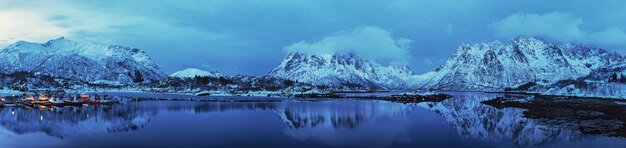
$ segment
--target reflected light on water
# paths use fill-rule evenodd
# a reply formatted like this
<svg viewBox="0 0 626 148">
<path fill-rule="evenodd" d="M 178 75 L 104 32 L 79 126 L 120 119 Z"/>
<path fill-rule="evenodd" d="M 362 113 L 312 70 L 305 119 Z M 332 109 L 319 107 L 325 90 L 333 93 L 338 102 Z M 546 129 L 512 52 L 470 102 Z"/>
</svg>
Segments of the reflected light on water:
<svg viewBox="0 0 626 148">
<path fill-rule="evenodd" d="M 108 142 L 131 138 L 135 142 L 145 147 L 156 146 L 183 145 L 188 147 L 203 146 L 209 147 L 222 144 L 261 143 L 265 146 L 284 147 L 284 145 L 321 147 L 325 146 L 346 147 L 401 147 L 442 145 L 446 147 L 454 147 L 469 144 L 476 144 L 487 147 L 565 146 L 571 143 L 583 144 L 626 145 L 624 137 L 607 137 L 602 134 L 586 134 L 577 128 L 551 124 L 560 120 L 541 120 L 525 117 L 525 109 L 513 108 L 499 108 L 481 103 L 483 101 L 506 96 L 494 94 L 470 93 L 450 93 L 455 97 L 442 102 L 398 103 L 376 100 L 334 100 L 307 102 L 294 101 L 276 102 L 217 102 L 175 101 L 144 101 L 108 106 L 80 107 L 58 107 L 51 111 L 32 109 L 21 107 L 4 108 L 8 112 L 0 112 L 0 128 L 6 129 L 16 135 L 14 141 L 34 135 L 29 133 L 45 133 L 40 135 L 55 138 L 47 141 L 59 142 L 71 145 L 73 141 L 87 141 L 92 144 L 114 147 L 119 145 Z M 207 137 L 211 139 L 221 139 L 221 143 L 208 143 L 195 137 Z M 567 121 L 579 121 L 588 123 L 597 119 L 585 120 L 567 118 Z M 562 118 L 569 117 L 559 114 L 550 114 Z M 166 134 L 154 134 L 165 133 L 176 135 L 176 139 Z M 154 143 L 154 141 L 170 141 L 166 143 Z M 89 141 L 98 136 L 99 141 Z M 43 115 L 46 115 L 46 122 L 43 122 Z M 247 134 L 240 134 L 244 129 Z M 257 141 L 261 136 L 264 141 Z"/>
</svg>

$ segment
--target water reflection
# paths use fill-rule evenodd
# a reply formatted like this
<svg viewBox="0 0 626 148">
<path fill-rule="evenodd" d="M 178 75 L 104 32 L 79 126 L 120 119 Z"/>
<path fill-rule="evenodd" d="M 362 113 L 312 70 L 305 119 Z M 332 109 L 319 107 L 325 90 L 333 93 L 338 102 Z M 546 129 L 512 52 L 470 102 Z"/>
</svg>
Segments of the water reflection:
<svg viewBox="0 0 626 148">
<path fill-rule="evenodd" d="M 321 102 L 315 105 L 300 103 L 288 103 L 282 104 L 277 108 L 273 110 L 285 123 L 289 127 L 293 130 L 322 127 L 340 129 L 352 129 L 356 128 L 366 120 L 375 120 L 379 118 L 392 117 L 403 117 L 411 111 L 413 107 L 410 105 L 400 104 L 383 101 L 359 101 L 353 100 L 351 101 L 337 101 Z"/>
<path fill-rule="evenodd" d="M 191 101 L 154 101 L 132 102 L 110 106 L 69 107 L 46 109 L 18 107 L 6 107 L 0 111 L 0 126 L 15 134 L 42 133 L 62 139 L 78 135 L 89 135 L 111 133 L 125 133 L 131 131 L 142 131 L 153 119 L 166 118 L 175 122 L 177 117 L 163 117 L 158 114 L 167 113 L 188 114 L 242 116 L 233 118 L 243 121 L 250 121 L 249 117 L 241 114 L 249 112 L 267 114 L 271 116 L 258 116 L 263 120 L 270 120 L 281 124 L 280 128 L 272 128 L 273 131 L 279 131 L 284 135 L 301 142 L 316 141 L 335 146 L 377 147 L 398 146 L 412 146 L 429 142 L 442 144 L 451 143 L 462 145 L 468 140 L 476 140 L 489 146 L 503 146 L 498 143 L 510 145 L 525 146 L 539 145 L 559 141 L 579 141 L 589 137 L 578 129 L 552 124 L 538 118 L 528 118 L 527 110 L 519 108 L 498 108 L 480 103 L 498 97 L 511 97 L 502 95 L 477 93 L 451 93 L 455 97 L 438 103 L 405 104 L 374 100 L 335 100 L 312 102 L 197 102 Z M 208 119 L 200 121 L 216 125 L 229 123 Z M 284 137 L 273 136 L 275 141 L 285 141 Z M 244 127 L 234 127 L 226 131 L 237 131 Z M 256 128 L 269 128 L 273 127 L 263 125 Z M 450 130 L 451 135 L 446 135 L 446 130 Z M 432 137 L 441 140 L 433 142 Z"/>
<path fill-rule="evenodd" d="M 531 119 L 540 123 L 550 125 L 550 126 L 576 130 L 586 134 L 594 134 L 621 137 L 626 137 L 626 109 L 625 101 L 604 99 L 582 98 L 571 98 L 544 96 L 505 96 L 496 98 L 482 103 L 501 108 L 515 108 L 526 109 L 523 113 L 524 117 Z"/>
<path fill-rule="evenodd" d="M 498 97 L 504 97 L 504 95 L 471 93 L 453 95 L 456 98 L 447 100 L 441 103 L 433 104 L 429 104 L 428 108 L 442 115 L 461 136 L 468 138 L 477 138 L 497 142 L 511 142 L 517 145 L 535 145 L 555 140 L 564 140 L 568 141 L 581 138 L 581 133 L 575 130 L 560 128 L 538 123 L 535 121 L 524 117 L 524 110 L 513 108 L 506 108 L 500 109 L 482 104 L 481 101 L 489 100 Z"/>
<path fill-rule="evenodd" d="M 158 110 L 152 109 L 143 109 L 132 106 L 124 105 L 115 105 L 117 106 L 83 107 L 44 108 L 10 107 L 4 108 L 0 115 L 0 125 L 10 131 L 16 134 L 24 134 L 42 132 L 54 137 L 63 138 L 71 135 L 80 134 L 111 133 L 109 132 L 122 132 L 140 129 L 149 122 L 150 118 L 156 114 Z"/>
</svg>

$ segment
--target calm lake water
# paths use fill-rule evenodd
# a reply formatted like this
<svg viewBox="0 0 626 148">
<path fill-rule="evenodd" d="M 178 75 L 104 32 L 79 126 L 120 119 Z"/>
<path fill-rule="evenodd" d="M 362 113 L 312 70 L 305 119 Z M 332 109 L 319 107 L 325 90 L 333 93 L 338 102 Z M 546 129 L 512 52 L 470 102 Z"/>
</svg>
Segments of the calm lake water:
<svg viewBox="0 0 626 148">
<path fill-rule="evenodd" d="M 365 99 L 350 99 L 314 101 L 298 101 L 288 100 L 277 102 L 214 102 L 192 101 L 143 101 L 100 107 L 71 107 L 48 109 L 16 107 L 5 107 L 0 114 L 0 147 L 155 147 L 529 147 L 626 147 L 626 138 L 618 136 L 608 136 L 602 133 L 585 132 L 579 128 L 543 120 L 525 118 L 526 109 L 510 108 L 498 108 L 480 103 L 503 95 L 496 94 L 470 93 L 450 93 L 455 97 L 439 103 L 421 103 L 407 104 Z M 615 132 L 623 132 L 621 126 Z"/>
</svg>

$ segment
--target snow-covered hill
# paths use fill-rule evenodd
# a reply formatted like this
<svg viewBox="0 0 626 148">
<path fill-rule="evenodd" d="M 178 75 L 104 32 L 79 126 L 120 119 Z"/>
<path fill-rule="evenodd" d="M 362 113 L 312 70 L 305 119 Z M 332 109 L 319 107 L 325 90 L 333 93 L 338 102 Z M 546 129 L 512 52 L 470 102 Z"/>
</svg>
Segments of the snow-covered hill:
<svg viewBox="0 0 626 148">
<path fill-rule="evenodd" d="M 174 73 L 170 75 L 170 77 L 185 78 L 193 78 L 197 76 L 218 77 L 221 77 L 222 75 L 222 74 L 216 71 L 210 71 L 212 72 L 202 70 L 195 68 L 188 68 Z"/>
<path fill-rule="evenodd" d="M 342 86 L 354 88 L 358 87 L 363 88 L 393 88 L 406 87 L 408 81 L 414 74 L 407 66 L 383 66 L 372 61 L 368 61 L 360 58 L 353 54 L 325 54 L 321 55 L 301 53 L 295 52 L 290 54 L 276 67 L 270 73 L 269 75 L 277 77 L 315 85 L 324 85 L 334 87 L 340 87 Z"/>
<path fill-rule="evenodd" d="M 143 50 L 116 45 L 109 45 L 84 41 L 74 41 L 62 37 L 43 43 L 36 43 L 21 41 L 10 45 L 0 51 L 0 73 L 9 74 L 20 72 L 26 72 L 60 78 L 66 78 L 89 82 L 98 82 L 133 83 L 160 80 L 167 77 Z"/>
<path fill-rule="evenodd" d="M 507 87 L 515 87 L 530 82 L 536 82 L 542 84 L 549 84 L 560 80 L 576 78 L 588 75 L 592 71 L 598 68 L 623 61 L 623 59 L 618 53 L 612 53 L 602 49 L 590 47 L 578 44 L 554 44 L 535 38 L 527 36 L 519 36 L 507 43 L 497 41 L 472 45 L 462 44 L 454 55 L 442 66 L 421 76 L 423 79 L 416 82 L 416 86 L 420 88 L 456 90 L 500 90 Z"/>
<path fill-rule="evenodd" d="M 552 84 L 542 85 L 536 85 L 528 88 L 526 91 L 539 93 L 553 95 L 575 96 L 586 97 L 622 98 L 626 98 L 626 61 L 621 62 L 601 67 L 594 70 L 586 76 L 576 79 L 562 80 Z"/>
</svg>

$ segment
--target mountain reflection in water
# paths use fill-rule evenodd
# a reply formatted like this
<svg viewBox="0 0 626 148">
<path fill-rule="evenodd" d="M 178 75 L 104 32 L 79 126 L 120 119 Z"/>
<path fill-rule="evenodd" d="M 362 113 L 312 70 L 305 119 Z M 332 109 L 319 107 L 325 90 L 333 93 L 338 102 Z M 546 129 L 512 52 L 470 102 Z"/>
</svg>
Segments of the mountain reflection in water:
<svg viewBox="0 0 626 148">
<path fill-rule="evenodd" d="M 552 140 L 563 140 L 570 141 L 581 137 L 580 132 L 572 130 L 557 128 L 546 125 L 539 124 L 535 121 L 525 118 L 523 115 L 524 110 L 513 108 L 498 109 L 494 107 L 485 105 L 480 102 L 498 97 L 502 97 L 502 95 L 488 94 L 465 94 L 463 95 L 458 95 L 453 99 L 447 100 L 441 103 L 431 105 L 430 109 L 444 117 L 457 131 L 461 136 L 471 138 L 477 138 L 497 142 L 504 141 L 511 142 L 517 145 L 534 145 Z"/>
<path fill-rule="evenodd" d="M 589 98 L 572 98 L 548 96 L 506 96 L 483 102 L 483 103 L 500 108 L 517 108 L 524 109 L 523 116 L 543 124 L 547 124 L 552 126 L 575 130 L 579 131 L 586 134 L 593 134 L 626 138 L 626 101 L 620 100 Z"/>
<path fill-rule="evenodd" d="M 4 108 L 0 115 L 0 125 L 16 134 L 25 134 L 30 133 L 43 132 L 48 135 L 60 138 L 77 134 L 91 134 L 115 132 L 121 132 L 139 129 L 149 122 L 149 119 L 157 113 L 157 109 L 143 108 L 139 108 L 134 106 L 124 105 L 114 105 L 116 106 L 84 107 L 73 107 L 51 108 L 41 109 L 37 108 L 13 107 Z"/>
<path fill-rule="evenodd" d="M 480 146 L 530 146 L 572 141 L 583 141 L 587 138 L 598 136 L 584 134 L 578 129 L 555 125 L 544 121 L 524 117 L 526 109 L 514 108 L 498 108 L 480 103 L 483 101 L 506 96 L 495 94 L 473 93 L 452 93 L 454 98 L 438 103 L 427 102 L 414 104 L 405 104 L 374 100 L 333 100 L 309 102 L 290 101 L 278 102 L 210 102 L 178 101 L 148 101 L 132 102 L 110 106 L 69 107 L 39 110 L 21 107 L 5 107 L 0 114 L 0 126 L 16 136 L 37 133 L 42 133 L 60 139 L 71 139 L 76 136 L 103 135 L 114 133 L 124 134 L 133 131 L 152 130 L 143 128 L 152 124 L 172 124 L 178 121 L 177 116 L 188 115 L 214 115 L 227 114 L 243 122 L 254 122 L 250 118 L 256 116 L 259 123 L 281 122 L 283 126 L 260 125 L 251 128 L 266 128 L 271 131 L 279 131 L 285 136 L 292 138 L 290 141 L 280 136 L 269 136 L 262 138 L 270 142 L 280 141 L 285 143 L 267 146 L 298 146 L 298 141 L 314 147 L 326 145 L 335 146 L 379 147 L 424 145 L 429 142 L 454 146 L 459 146 L 469 143 Z M 207 126 L 231 123 L 210 118 L 201 118 L 201 122 L 207 122 Z M 233 129 L 222 129 L 228 131 L 237 131 L 248 127 L 233 127 Z M 195 126 L 190 124 L 188 128 L 203 130 L 203 126 Z M 254 116 L 236 116 L 246 113 L 261 113 Z M 626 144 L 621 138 L 616 141 L 618 145 Z M 163 119 L 169 122 L 151 122 L 156 119 Z M 161 114 L 174 114 L 175 116 L 158 116 Z M 251 139 L 241 138 L 241 143 Z M 311 143 L 324 143 L 321 145 L 311 145 Z M 219 139 L 224 137 L 206 137 Z M 261 116 L 266 114 L 272 116 Z"/>
</svg>

